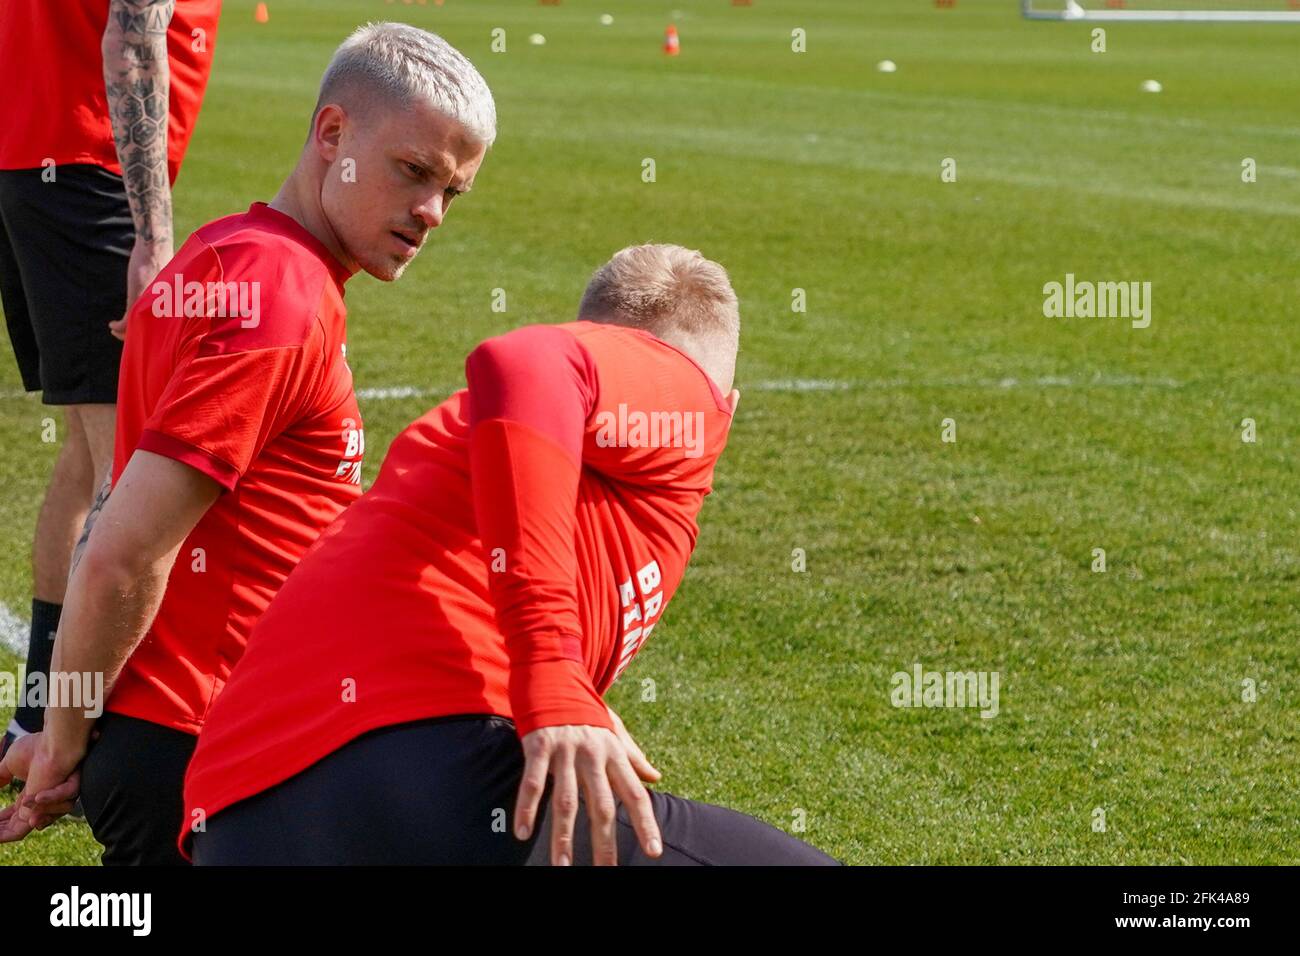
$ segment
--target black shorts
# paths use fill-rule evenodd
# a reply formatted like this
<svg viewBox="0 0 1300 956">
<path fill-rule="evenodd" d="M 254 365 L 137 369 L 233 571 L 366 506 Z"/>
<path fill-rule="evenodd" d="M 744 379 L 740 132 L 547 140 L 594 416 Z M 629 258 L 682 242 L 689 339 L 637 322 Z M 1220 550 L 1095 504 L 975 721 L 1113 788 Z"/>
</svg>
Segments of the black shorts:
<svg viewBox="0 0 1300 956">
<path fill-rule="evenodd" d="M 184 775 L 198 740 L 196 736 L 141 719 L 109 712 L 101 716 L 96 725 L 97 734 L 82 765 L 81 802 L 95 838 L 104 848 L 103 865 L 188 865 L 176 846 L 184 815 L 183 798 Z"/>
<path fill-rule="evenodd" d="M 192 842 L 193 860 L 198 865 L 545 864 L 550 860 L 546 818 L 527 843 L 514 838 L 512 815 L 525 761 L 513 722 L 493 715 L 423 720 L 384 728 L 362 735 L 286 781 L 209 816 Z M 739 812 L 649 791 L 664 842 L 663 856 L 652 860 L 641 853 L 625 810 L 618 808 L 618 852 L 621 865 L 834 865 L 835 860 L 800 840 Z M 589 823 L 580 809 L 575 831 L 574 863 L 591 863 Z"/>
<path fill-rule="evenodd" d="M 92 164 L 54 167 L 55 181 L 44 182 L 41 169 L 0 170 L 0 296 L 13 349 L 25 390 L 42 390 L 45 405 L 116 403 L 122 342 L 111 334 L 107 323 L 122 317 L 126 308 L 128 263 L 134 239 L 134 227 L 122 178 Z"/>
</svg>

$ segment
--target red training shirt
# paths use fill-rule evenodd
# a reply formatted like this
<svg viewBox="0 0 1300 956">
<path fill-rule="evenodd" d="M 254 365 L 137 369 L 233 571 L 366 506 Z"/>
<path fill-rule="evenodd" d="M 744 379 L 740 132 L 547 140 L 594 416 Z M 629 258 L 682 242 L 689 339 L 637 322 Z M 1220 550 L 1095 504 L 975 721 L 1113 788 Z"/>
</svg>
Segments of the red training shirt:
<svg viewBox="0 0 1300 956">
<path fill-rule="evenodd" d="M 649 636 L 681 580 L 698 534 L 696 521 L 731 423 L 729 407 L 713 381 L 686 354 L 639 330 L 582 321 L 524 328 L 480 345 L 466 361 L 468 387 L 418 419 L 393 441 L 375 485 L 314 544 L 254 630 L 249 647 L 200 737 L 185 783 L 186 821 L 221 810 L 287 779 L 368 730 L 423 718 L 459 714 L 495 714 L 514 719 L 520 736 L 542 726 L 584 723 L 613 729 L 601 697 Z"/>
<path fill-rule="evenodd" d="M 244 648 L 249 632 L 287 576 L 323 529 L 359 496 L 364 433 L 345 353 L 344 267 L 295 220 L 259 202 L 246 213 L 214 221 L 195 232 L 130 311 L 119 384 L 113 478 L 115 483 L 137 448 L 171 458 L 208 475 L 225 489 L 184 541 L 169 578 L 161 606 L 144 639 L 129 658 L 107 701 L 107 709 L 196 735 Z"/>
<path fill-rule="evenodd" d="M 0 88 L 6 91 L 0 111 L 0 169 L 36 169 L 51 159 L 57 164 L 93 164 L 121 176 L 107 101 L 101 45 L 108 17 L 109 0 L 0 0 Z M 170 71 L 168 137 L 169 177 L 174 184 L 195 125 L 211 69 L 221 0 L 177 0 L 166 38 Z"/>
</svg>

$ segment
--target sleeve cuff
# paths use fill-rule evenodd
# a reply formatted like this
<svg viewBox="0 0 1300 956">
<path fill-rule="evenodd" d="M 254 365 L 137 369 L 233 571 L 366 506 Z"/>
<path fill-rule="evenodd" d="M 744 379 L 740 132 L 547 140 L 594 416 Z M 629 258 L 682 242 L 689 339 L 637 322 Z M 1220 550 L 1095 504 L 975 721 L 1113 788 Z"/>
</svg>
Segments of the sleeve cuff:
<svg viewBox="0 0 1300 956">
<path fill-rule="evenodd" d="M 210 477 L 228 491 L 233 490 L 241 476 L 235 467 L 206 451 L 174 437 L 158 431 L 147 429 L 142 432 L 136 448 L 172 459 L 188 466 Z"/>
<path fill-rule="evenodd" d="M 513 666 L 509 686 L 512 714 L 520 738 L 541 727 L 567 725 L 589 725 L 614 730 L 606 705 L 594 688 L 582 664 L 578 661 L 562 659 Z"/>
</svg>

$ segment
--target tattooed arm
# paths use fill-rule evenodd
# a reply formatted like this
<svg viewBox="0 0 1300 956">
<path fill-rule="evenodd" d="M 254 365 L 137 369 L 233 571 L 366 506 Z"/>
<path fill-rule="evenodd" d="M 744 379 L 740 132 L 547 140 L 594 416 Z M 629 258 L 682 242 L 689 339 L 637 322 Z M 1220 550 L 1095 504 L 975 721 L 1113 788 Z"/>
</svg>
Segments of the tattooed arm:
<svg viewBox="0 0 1300 956">
<path fill-rule="evenodd" d="M 70 581 L 85 549 L 95 523 L 106 502 L 112 487 L 111 464 L 110 469 L 105 476 L 94 501 L 84 521 L 82 533 L 74 548 L 70 563 L 69 574 Z"/>
<path fill-rule="evenodd" d="M 167 49 L 167 35 L 176 0 L 110 0 L 108 20 L 101 44 L 107 100 L 119 163 L 134 223 L 135 240 L 128 267 L 127 310 L 173 255 L 172 203 L 168 163 L 168 132 L 170 72 Z M 124 338 L 126 316 L 109 324 L 114 336 Z"/>
</svg>

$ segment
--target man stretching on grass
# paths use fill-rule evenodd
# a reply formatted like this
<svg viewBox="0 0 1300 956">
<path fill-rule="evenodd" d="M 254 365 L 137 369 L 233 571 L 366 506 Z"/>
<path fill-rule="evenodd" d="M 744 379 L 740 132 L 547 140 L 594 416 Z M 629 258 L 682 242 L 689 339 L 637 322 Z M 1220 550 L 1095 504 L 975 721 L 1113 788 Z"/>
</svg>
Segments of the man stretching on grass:
<svg viewBox="0 0 1300 956">
<path fill-rule="evenodd" d="M 525 327 L 480 345 L 466 360 L 467 387 L 414 422 L 393 443 L 375 485 L 321 536 L 272 602 L 203 731 L 185 783 L 187 839 L 199 864 L 524 863 L 532 850 L 551 778 L 549 859 L 556 863 L 830 863 L 823 853 L 744 814 L 646 790 L 639 780 L 659 777 L 601 699 L 656 627 L 684 572 L 699 530 L 696 522 L 739 397 L 732 387 L 738 337 L 738 303 L 722 267 L 675 245 L 623 249 L 595 274 L 572 324 Z"/>
<path fill-rule="evenodd" d="M 56 673 L 102 673 L 110 694 L 92 746 L 92 720 L 73 707 L 50 708 L 44 733 L 19 739 L 0 764 L 0 784 L 15 776 L 28 782 L 21 803 L 0 812 L 0 842 L 20 838 L 68 808 L 77 788 L 106 863 L 183 864 L 174 840 L 181 821 L 183 776 L 200 730 L 266 604 L 319 533 L 359 494 L 363 428 L 345 355 L 344 283 L 360 269 L 386 282 L 401 276 L 456 195 L 467 191 L 495 134 L 495 110 L 486 83 L 469 62 L 442 39 L 407 25 L 377 24 L 360 29 L 340 47 L 326 72 L 308 138 L 296 167 L 273 201 L 200 228 L 136 305 L 130 316 L 119 393 L 113 486 L 71 580 L 53 658 Z"/>
</svg>

